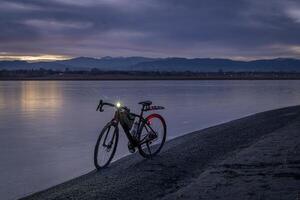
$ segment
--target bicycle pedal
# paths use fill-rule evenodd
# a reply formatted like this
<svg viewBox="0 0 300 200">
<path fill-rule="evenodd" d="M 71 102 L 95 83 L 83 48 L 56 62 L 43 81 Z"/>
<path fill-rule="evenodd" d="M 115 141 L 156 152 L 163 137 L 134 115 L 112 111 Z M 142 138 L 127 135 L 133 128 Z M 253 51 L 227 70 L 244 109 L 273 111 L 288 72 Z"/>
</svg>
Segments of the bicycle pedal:
<svg viewBox="0 0 300 200">
<path fill-rule="evenodd" d="M 129 150 L 130 153 L 135 153 L 136 149 L 135 151 L 135 148 L 132 148 L 130 149 Z"/>
<path fill-rule="evenodd" d="M 136 150 L 135 147 L 132 146 L 131 143 L 128 143 L 128 149 L 130 153 L 135 153 Z"/>
</svg>

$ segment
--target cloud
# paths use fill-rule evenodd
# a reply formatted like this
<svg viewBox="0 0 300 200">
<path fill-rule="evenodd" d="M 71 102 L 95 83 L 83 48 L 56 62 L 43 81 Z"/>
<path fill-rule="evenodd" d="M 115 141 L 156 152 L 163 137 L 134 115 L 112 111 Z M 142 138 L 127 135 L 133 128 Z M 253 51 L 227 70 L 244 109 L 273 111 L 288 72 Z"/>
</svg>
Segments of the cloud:
<svg viewBox="0 0 300 200">
<path fill-rule="evenodd" d="M 300 4 L 295 0 L 282 1 L 278 0 L 228 0 L 224 1 L 214 0 L 151 0 L 147 1 L 133 0 L 90 0 L 82 1 L 60 0 L 50 0 L 46 1 L 34 0 L 19 1 L 15 0 L 1 0 L 0 5 L 0 52 L 9 52 L 13 54 L 29 53 L 34 54 L 49 54 L 73 56 L 93 56 L 98 57 L 107 55 L 114 56 L 126 56 L 135 55 L 159 57 L 174 56 L 199 57 L 223 57 L 250 58 L 287 56 L 300 57 L 299 51 L 293 51 L 294 47 L 300 46 L 300 28 L 299 24 L 300 20 Z"/>
<path fill-rule="evenodd" d="M 287 15 L 295 21 L 295 22 L 300 23 L 300 8 L 291 8 L 287 10 Z"/>
</svg>

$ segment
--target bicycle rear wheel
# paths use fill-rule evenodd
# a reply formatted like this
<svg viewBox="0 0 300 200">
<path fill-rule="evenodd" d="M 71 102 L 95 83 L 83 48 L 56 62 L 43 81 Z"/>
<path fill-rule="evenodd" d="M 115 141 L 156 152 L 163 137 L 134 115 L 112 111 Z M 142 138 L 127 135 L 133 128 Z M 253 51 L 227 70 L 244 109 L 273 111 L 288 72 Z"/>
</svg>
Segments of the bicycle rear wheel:
<svg viewBox="0 0 300 200">
<path fill-rule="evenodd" d="M 99 170 L 99 169 L 104 168 L 109 165 L 116 151 L 118 141 L 119 133 L 118 126 L 110 122 L 103 128 L 98 138 L 94 151 L 94 163 L 95 167 Z"/>
<path fill-rule="evenodd" d="M 166 125 L 165 121 L 161 115 L 157 114 L 152 114 L 147 117 L 146 116 L 146 120 L 147 121 L 142 124 L 139 136 L 139 144 L 138 146 L 139 152 L 142 156 L 146 158 L 150 158 L 155 155 L 159 153 L 163 146 L 165 142 L 166 138 Z"/>
</svg>

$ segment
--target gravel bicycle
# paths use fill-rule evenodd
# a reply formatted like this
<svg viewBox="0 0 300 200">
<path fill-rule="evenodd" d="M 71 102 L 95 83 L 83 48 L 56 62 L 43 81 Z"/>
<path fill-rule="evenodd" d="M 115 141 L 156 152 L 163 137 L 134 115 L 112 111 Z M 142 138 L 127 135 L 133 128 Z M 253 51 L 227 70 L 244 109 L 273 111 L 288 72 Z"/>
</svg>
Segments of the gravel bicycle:
<svg viewBox="0 0 300 200">
<path fill-rule="evenodd" d="M 140 114 L 131 113 L 129 108 L 123 106 L 119 103 L 115 104 L 105 102 L 101 99 L 96 110 L 97 111 L 103 112 L 103 106 L 108 106 L 112 107 L 116 109 L 113 119 L 105 125 L 100 134 L 96 143 L 94 151 L 94 165 L 98 170 L 108 166 L 110 162 L 111 162 L 116 151 L 119 137 L 119 123 L 120 123 L 128 139 L 128 148 L 131 153 L 134 153 L 137 148 L 142 157 L 151 158 L 160 152 L 165 142 L 167 129 L 166 124 L 164 119 L 161 115 L 154 113 L 144 118 L 143 116 L 144 112 L 155 110 L 160 110 L 165 108 L 161 106 L 153 106 L 151 101 L 143 101 L 138 103 L 142 106 Z"/>
</svg>

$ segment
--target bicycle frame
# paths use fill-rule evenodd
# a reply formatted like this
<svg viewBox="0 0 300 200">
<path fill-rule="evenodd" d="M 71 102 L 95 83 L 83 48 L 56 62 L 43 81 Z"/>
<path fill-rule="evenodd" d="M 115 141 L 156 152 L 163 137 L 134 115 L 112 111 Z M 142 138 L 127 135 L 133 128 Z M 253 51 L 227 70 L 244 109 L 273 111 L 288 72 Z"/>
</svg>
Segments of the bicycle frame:
<svg viewBox="0 0 300 200">
<path fill-rule="evenodd" d="M 131 144 L 136 147 L 137 145 L 142 144 L 145 142 L 139 143 L 141 141 L 137 141 L 136 138 L 134 138 L 130 132 L 130 128 L 127 125 L 127 124 L 122 121 L 120 117 L 120 112 L 122 112 L 121 109 L 117 109 L 115 113 L 114 117 L 111 121 L 117 125 L 115 126 L 118 126 L 120 122 L 122 128 L 124 131 L 126 136 Z M 140 116 L 134 113 L 128 113 L 132 116 L 136 118 L 138 118 L 138 125 L 137 129 L 139 135 L 142 127 L 140 126 L 143 124 L 147 124 L 147 118 L 146 120 L 143 116 L 144 110 L 145 112 L 144 105 L 143 108 L 141 110 Z M 150 128 L 154 133 L 154 130 L 150 127 L 152 126 L 148 126 L 148 128 Z"/>
</svg>

